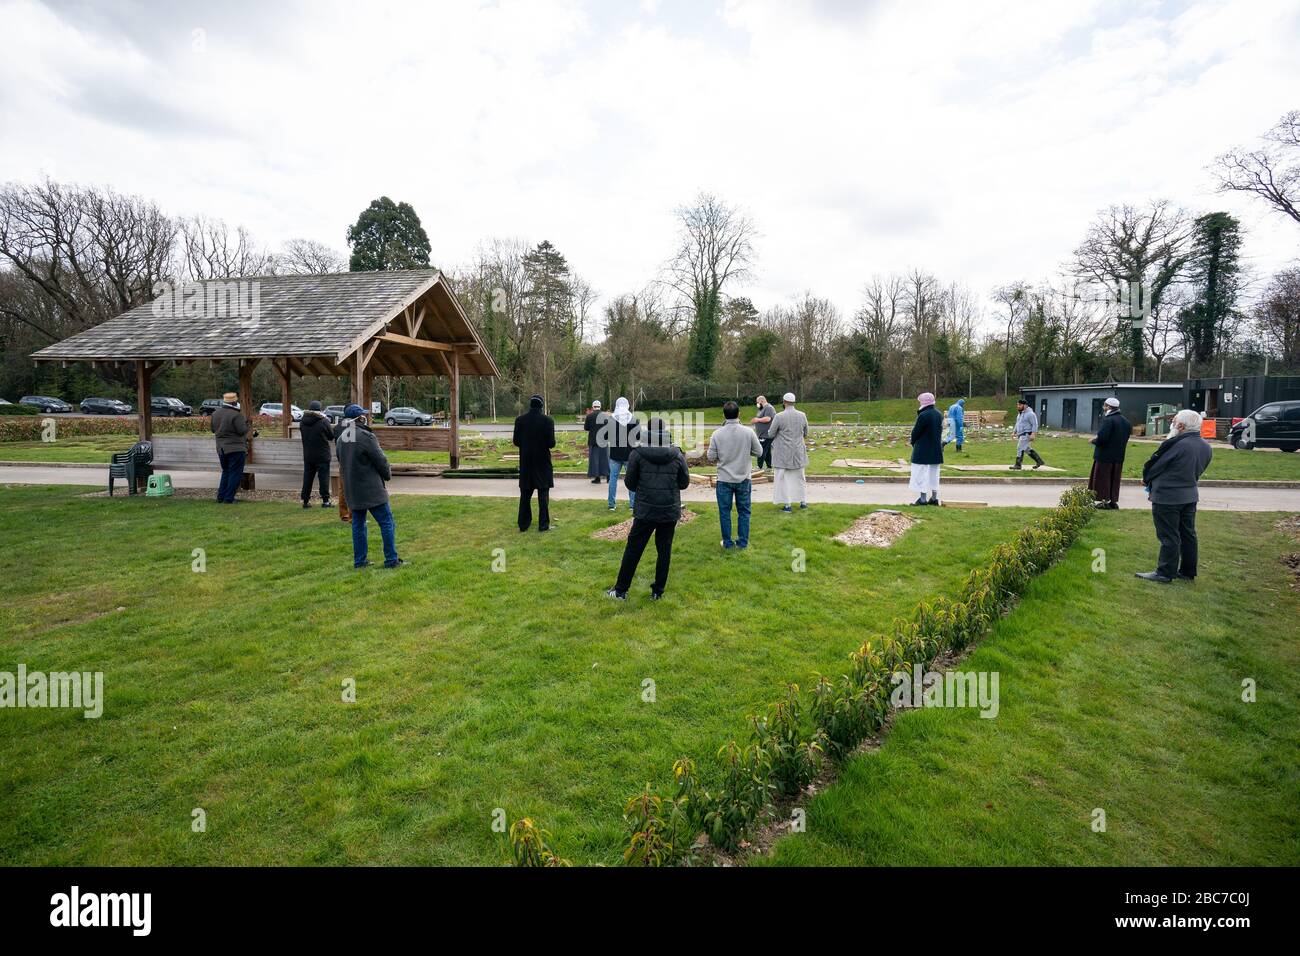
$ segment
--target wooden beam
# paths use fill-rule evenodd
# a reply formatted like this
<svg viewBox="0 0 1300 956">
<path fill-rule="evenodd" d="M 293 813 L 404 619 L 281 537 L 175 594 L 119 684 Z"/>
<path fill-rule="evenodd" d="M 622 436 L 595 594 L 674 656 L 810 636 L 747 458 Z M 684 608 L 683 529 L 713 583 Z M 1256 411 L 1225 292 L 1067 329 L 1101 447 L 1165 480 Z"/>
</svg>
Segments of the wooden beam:
<svg viewBox="0 0 1300 956">
<path fill-rule="evenodd" d="M 391 332 L 375 336 L 373 341 L 422 351 L 451 352 L 455 350 L 455 344 L 438 342 L 406 336 Z"/>
</svg>

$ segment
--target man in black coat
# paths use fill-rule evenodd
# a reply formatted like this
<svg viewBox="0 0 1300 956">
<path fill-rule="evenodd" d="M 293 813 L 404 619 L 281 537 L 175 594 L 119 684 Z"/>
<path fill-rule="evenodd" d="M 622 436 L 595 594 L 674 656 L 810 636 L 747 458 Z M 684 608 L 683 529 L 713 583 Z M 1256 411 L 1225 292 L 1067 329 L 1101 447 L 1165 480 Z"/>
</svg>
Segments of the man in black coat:
<svg viewBox="0 0 1300 956">
<path fill-rule="evenodd" d="M 689 472 L 683 450 L 672 444 L 671 435 L 663 419 L 651 419 L 642 437 L 642 443 L 631 452 L 624 483 L 635 494 L 634 515 L 615 585 L 604 593 L 611 598 L 625 600 L 638 564 L 650 537 L 654 535 L 657 553 L 655 575 L 651 588 L 651 600 L 660 600 L 665 589 L 670 567 L 672 542 L 681 514 L 681 491 L 689 486 Z"/>
<path fill-rule="evenodd" d="M 1104 403 L 1104 416 L 1096 436 L 1090 440 L 1094 446 L 1094 459 L 1088 485 L 1097 499 L 1097 508 L 1117 509 L 1127 444 L 1132 433 L 1132 426 L 1120 411 L 1120 402 L 1114 397 L 1108 397 Z"/>
<path fill-rule="evenodd" d="M 304 468 L 301 496 L 304 509 L 308 508 L 313 483 L 318 482 L 321 507 L 330 508 L 330 478 L 331 444 L 334 438 L 333 427 L 328 418 L 321 411 L 321 402 L 313 400 L 307 412 L 303 415 L 299 428 L 303 454 Z"/>
<path fill-rule="evenodd" d="M 553 485 L 553 469 L 550 450 L 556 446 L 554 420 L 543 412 L 543 399 L 538 394 L 530 398 L 530 406 L 527 412 L 517 417 L 514 424 L 513 444 L 520 449 L 519 476 L 520 496 L 518 514 L 518 525 L 520 532 L 526 532 L 532 523 L 531 497 L 535 490 L 538 497 L 538 528 L 541 533 L 550 529 L 549 506 L 549 492 Z"/>
<path fill-rule="evenodd" d="M 1197 574 L 1198 546 L 1195 524 L 1196 511 L 1199 498 L 1198 481 L 1212 459 L 1212 447 L 1199 435 L 1202 419 L 1200 413 L 1185 409 L 1175 415 L 1170 436 L 1143 466 L 1143 481 L 1148 489 L 1156 531 L 1160 544 L 1158 565 L 1154 572 L 1138 572 L 1136 577 L 1161 583 L 1170 583 L 1175 577 L 1193 582 Z"/>
<path fill-rule="evenodd" d="M 918 413 L 910 438 L 912 448 L 910 488 L 920 495 L 914 505 L 939 505 L 938 492 L 941 466 L 943 461 L 943 418 L 936 406 L 934 395 L 928 391 L 918 396 Z"/>
<path fill-rule="evenodd" d="M 599 484 L 602 479 L 609 481 L 609 430 L 606 424 L 609 420 L 608 415 L 602 411 L 602 406 L 600 400 L 594 400 L 589 411 L 584 420 L 584 429 L 587 434 L 588 462 L 587 474 L 593 484 Z"/>
</svg>

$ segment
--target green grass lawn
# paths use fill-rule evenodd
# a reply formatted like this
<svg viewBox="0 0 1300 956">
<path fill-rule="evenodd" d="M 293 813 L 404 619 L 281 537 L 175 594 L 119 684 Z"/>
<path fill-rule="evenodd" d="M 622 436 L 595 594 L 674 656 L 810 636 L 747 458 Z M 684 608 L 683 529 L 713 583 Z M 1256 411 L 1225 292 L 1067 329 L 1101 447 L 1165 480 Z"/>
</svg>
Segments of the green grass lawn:
<svg viewBox="0 0 1300 956">
<path fill-rule="evenodd" d="M 890 550 L 850 549 L 828 540 L 865 509 L 830 505 L 786 516 L 758 507 L 749 552 L 721 552 L 714 509 L 679 530 L 667 600 L 648 601 L 649 559 L 643 565 L 626 606 L 600 596 L 614 578 L 622 544 L 590 539 L 590 532 L 627 517 L 590 502 L 555 502 L 553 533 L 519 535 L 512 501 L 443 497 L 395 498 L 399 544 L 407 569 L 352 571 L 349 530 L 330 512 L 263 501 L 224 507 L 203 500 L 81 497 L 83 489 L 0 486 L 0 572 L 8 592 L 0 613 L 0 671 L 104 671 L 107 703 L 98 721 L 67 710 L 0 709 L 0 864 L 499 863 L 507 854 L 504 837 L 491 831 L 493 809 L 538 818 L 563 854 L 579 863 L 616 863 L 621 855 L 623 801 L 650 780 L 664 782 L 677 756 L 696 757 L 707 779 L 719 744 L 746 731 L 746 715 L 771 701 L 784 683 L 837 667 L 864 636 L 931 594 L 952 589 L 986 553 L 1035 514 L 1026 509 L 920 510 L 923 521 Z M 806 549 L 807 572 L 791 571 L 793 548 Z M 340 701 L 345 678 L 356 679 L 357 703 Z M 207 814 L 207 833 L 190 832 L 195 807 Z M 206 572 L 190 569 L 195 547 L 206 551 Z M 505 549 L 506 572 L 490 571 L 496 547 Z M 644 679 L 655 680 L 657 702 L 642 702 Z"/>
<path fill-rule="evenodd" d="M 810 474 L 898 475 L 889 469 L 858 469 L 832 466 L 833 461 L 850 458 L 888 460 L 911 457 L 906 441 L 910 427 L 901 425 L 812 431 L 809 436 Z M 0 442 L 0 460 L 43 462 L 74 462 L 106 464 L 111 452 L 128 449 L 135 439 L 133 435 L 69 438 L 50 443 L 30 442 Z M 1224 446 L 1218 447 L 1206 478 L 1237 480 L 1300 480 L 1300 455 L 1266 451 L 1242 452 Z M 963 475 L 953 464 L 1010 464 L 1015 458 L 1015 442 L 1004 430 L 971 431 L 963 453 L 958 456 L 953 445 L 947 447 L 944 474 Z M 1039 477 L 1085 477 L 1090 473 L 1093 450 L 1086 437 L 1068 436 L 1038 439 L 1034 444 L 1048 464 L 1065 472 L 1039 472 Z M 504 456 L 517 454 L 508 436 L 468 434 L 462 438 L 462 468 L 513 465 Z M 568 457 L 555 459 L 556 470 L 586 472 L 586 434 L 581 432 L 559 432 L 556 451 Z M 1156 448 L 1154 443 L 1136 442 L 1130 444 L 1125 467 L 1126 477 L 1140 477 L 1142 464 Z M 390 460 L 399 463 L 448 463 L 447 453 L 390 451 Z M 711 428 L 693 435 L 706 445 Z M 1033 476 L 1028 458 L 1024 475 Z M 696 467 L 695 471 L 710 472 L 710 467 Z M 966 472 L 976 478 L 985 473 Z"/>
<path fill-rule="evenodd" d="M 926 709 L 901 714 L 880 751 L 850 759 L 839 781 L 810 801 L 806 832 L 781 839 L 769 863 L 792 865 L 1300 865 L 1300 594 L 1290 586 L 1279 556 L 1300 546 L 1272 529 L 1278 515 L 1203 513 L 1198 517 L 1203 565 L 1196 585 L 1155 586 L 1131 577 L 1154 564 L 1150 517 L 1138 511 L 1098 514 L 1063 561 L 1034 582 L 1023 600 L 959 667 L 963 670 L 1000 672 L 1000 713 L 985 720 L 969 710 Z M 1242 679 L 1257 680 L 1258 702 L 1242 702 Z M 1108 572 L 1091 571 L 1093 548 L 1105 548 Z M 1106 833 L 1091 830 L 1095 807 L 1106 813 Z"/>
</svg>

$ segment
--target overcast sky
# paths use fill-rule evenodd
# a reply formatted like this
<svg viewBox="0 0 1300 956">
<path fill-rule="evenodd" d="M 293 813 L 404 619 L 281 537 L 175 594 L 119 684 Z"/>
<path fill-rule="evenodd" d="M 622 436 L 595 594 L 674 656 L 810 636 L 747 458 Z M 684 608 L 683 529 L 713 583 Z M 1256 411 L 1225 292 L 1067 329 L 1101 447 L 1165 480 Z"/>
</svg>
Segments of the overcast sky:
<svg viewBox="0 0 1300 956">
<path fill-rule="evenodd" d="M 811 288 L 850 315 L 870 274 L 921 266 L 985 293 L 1001 281 L 1047 278 L 1067 260 L 1098 208 L 1166 196 L 1196 211 L 1227 208 L 1247 225 L 1246 256 L 1263 273 L 1300 255 L 1300 228 L 1245 197 L 1217 195 L 1205 166 L 1226 147 L 1250 142 L 1300 102 L 1300 5 L 1293 0 L 1205 0 L 1201 2 L 853 2 L 849 0 L 734 0 L 450 2 L 45 2 L 0 0 L 0 180 L 32 180 L 42 175 L 142 194 L 175 214 L 205 213 L 246 225 L 265 245 L 305 236 L 345 250 L 344 229 L 379 194 L 413 203 L 431 238 L 434 264 L 455 267 L 489 237 L 551 240 L 604 297 L 638 289 L 654 277 L 674 247 L 674 209 L 705 189 L 746 210 L 759 228 L 757 270 L 746 291 L 762 309 Z"/>
</svg>

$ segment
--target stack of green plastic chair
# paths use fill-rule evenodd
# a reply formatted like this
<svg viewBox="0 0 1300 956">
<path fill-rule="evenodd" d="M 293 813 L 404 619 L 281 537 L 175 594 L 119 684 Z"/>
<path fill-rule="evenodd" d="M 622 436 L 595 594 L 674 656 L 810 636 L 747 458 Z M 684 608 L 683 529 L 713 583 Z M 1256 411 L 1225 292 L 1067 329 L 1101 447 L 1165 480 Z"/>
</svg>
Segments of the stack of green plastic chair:
<svg viewBox="0 0 1300 956">
<path fill-rule="evenodd" d="M 149 476 L 146 492 L 146 496 L 161 497 L 172 496 L 174 492 L 170 475 L 168 474 L 154 474 Z"/>
</svg>

